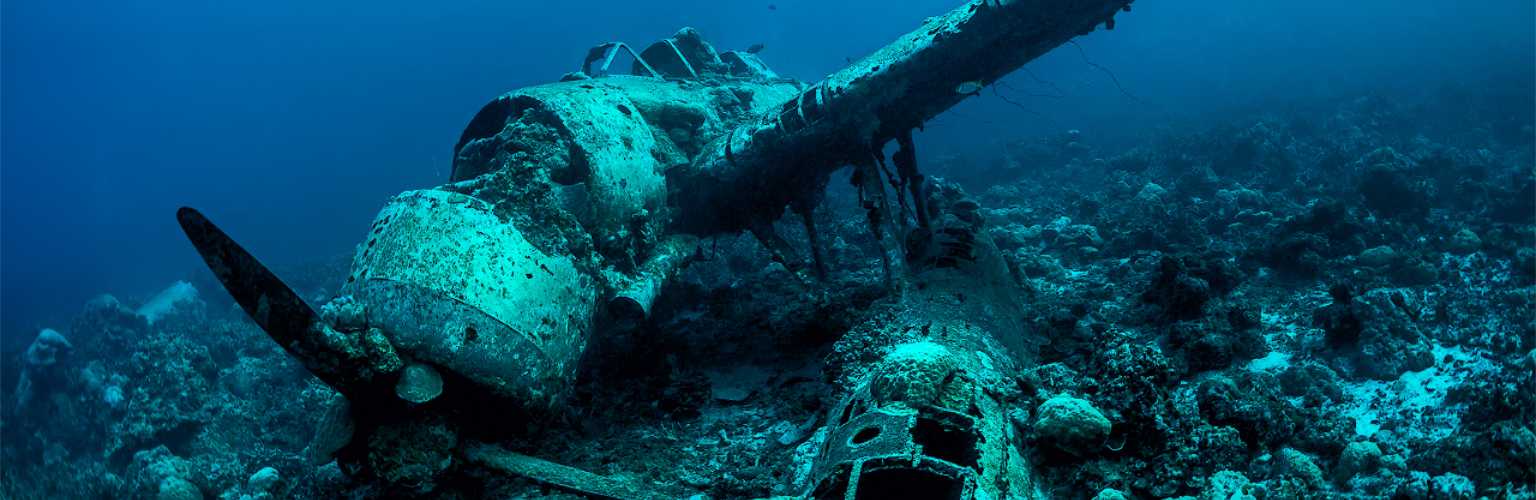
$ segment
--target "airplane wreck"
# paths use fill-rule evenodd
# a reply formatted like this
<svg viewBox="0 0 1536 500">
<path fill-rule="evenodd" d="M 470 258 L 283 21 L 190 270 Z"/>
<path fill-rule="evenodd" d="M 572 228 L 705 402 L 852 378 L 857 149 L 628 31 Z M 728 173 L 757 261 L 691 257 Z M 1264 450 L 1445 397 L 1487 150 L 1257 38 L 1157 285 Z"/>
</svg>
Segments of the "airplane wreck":
<svg viewBox="0 0 1536 500">
<path fill-rule="evenodd" d="M 1018 392 L 1015 373 L 1031 363 L 1031 338 L 1019 331 L 1021 297 L 973 199 L 927 180 L 916 156 L 912 130 L 1044 53 L 1113 21 L 1131 0 L 974 0 L 935 18 L 866 57 L 812 84 L 780 77 L 752 51 L 717 51 L 691 28 L 637 51 L 621 42 L 596 45 L 578 70 L 556 82 L 513 91 L 495 98 L 475 115 L 454 147 L 453 169 L 445 185 L 400 193 L 381 210 L 358 249 L 341 293 L 328 303 L 312 306 L 198 211 L 184 207 L 177 219 L 214 274 L 255 322 L 315 376 L 341 394 L 308 452 L 319 462 L 334 460 L 350 475 L 399 495 L 424 494 L 468 468 L 521 477 L 575 493 L 602 498 L 663 498 L 644 486 L 562 465 L 498 445 L 505 420 L 538 424 L 566 413 L 573 383 L 592 339 L 647 318 L 669 279 L 702 255 L 701 240 L 718 234 L 749 233 L 793 276 L 813 289 L 829 268 L 813 212 L 840 171 L 856 189 L 870 237 L 878 242 L 887 293 L 857 329 L 865 339 L 836 371 L 841 390 L 814 425 L 818 449 L 804 498 L 1044 498 L 1008 411 Z M 804 242 L 784 237 L 773 225 L 789 212 L 804 225 Z M 401 442 L 438 442 L 438 450 L 402 450 Z"/>
</svg>

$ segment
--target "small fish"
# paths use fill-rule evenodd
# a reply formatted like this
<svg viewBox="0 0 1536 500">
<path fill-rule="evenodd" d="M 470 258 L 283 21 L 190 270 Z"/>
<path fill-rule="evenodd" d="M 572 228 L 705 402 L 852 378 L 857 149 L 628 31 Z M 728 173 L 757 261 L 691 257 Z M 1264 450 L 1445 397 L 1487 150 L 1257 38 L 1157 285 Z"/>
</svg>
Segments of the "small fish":
<svg viewBox="0 0 1536 500">
<path fill-rule="evenodd" d="M 985 87 L 985 83 L 979 80 L 973 80 L 960 83 L 956 86 L 955 91 L 957 94 L 968 95 L 977 95 Z"/>
<path fill-rule="evenodd" d="M 756 43 L 747 48 L 745 52 L 752 54 L 756 54 L 760 52 L 764 49 L 764 44 L 760 43 Z"/>
<path fill-rule="evenodd" d="M 776 4 L 768 4 L 767 8 L 771 11 L 775 11 L 778 9 L 777 8 Z"/>
</svg>

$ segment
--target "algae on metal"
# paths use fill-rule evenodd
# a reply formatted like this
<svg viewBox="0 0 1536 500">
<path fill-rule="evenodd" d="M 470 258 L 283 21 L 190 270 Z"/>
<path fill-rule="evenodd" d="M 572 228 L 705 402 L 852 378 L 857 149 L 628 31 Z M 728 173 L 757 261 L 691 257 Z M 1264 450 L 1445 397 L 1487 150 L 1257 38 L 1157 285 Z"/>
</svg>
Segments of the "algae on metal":
<svg viewBox="0 0 1536 500">
<path fill-rule="evenodd" d="M 1012 377 L 1030 352 L 1016 340 L 1023 333 L 1015 330 L 1022 321 L 1016 298 L 1019 289 L 971 202 L 957 189 L 946 187 L 930 197 L 935 223 L 932 233 L 919 229 L 909 234 L 905 254 L 909 257 L 901 291 L 877 307 L 877 313 L 836 342 L 833 369 L 842 374 L 837 385 L 846 388 L 839 403 L 831 407 L 820 435 L 822 447 L 813 469 L 811 497 L 824 500 L 910 495 L 914 498 L 1043 498 L 1028 462 L 1019 452 L 1022 442 L 1006 411 L 1021 396 Z"/>
<path fill-rule="evenodd" d="M 343 294 L 366 305 L 364 318 L 368 325 L 382 329 L 396 347 L 421 360 L 441 365 L 504 395 L 522 398 L 532 404 L 553 404 L 551 398 L 563 391 L 558 378 L 572 376 L 575 360 L 591 328 L 586 321 L 594 298 L 590 277 L 582 274 L 571 257 L 545 254 L 528 241 L 513 225 L 503 223 L 485 202 L 457 193 L 425 189 L 398 195 L 377 218 L 369 239 L 361 245 Z"/>
</svg>

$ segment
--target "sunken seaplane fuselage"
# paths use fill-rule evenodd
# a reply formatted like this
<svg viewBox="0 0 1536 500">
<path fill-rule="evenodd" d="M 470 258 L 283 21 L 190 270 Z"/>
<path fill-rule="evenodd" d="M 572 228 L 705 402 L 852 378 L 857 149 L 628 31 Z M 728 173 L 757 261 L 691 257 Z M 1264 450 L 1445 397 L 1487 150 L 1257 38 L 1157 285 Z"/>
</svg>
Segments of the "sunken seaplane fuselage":
<svg viewBox="0 0 1536 500">
<path fill-rule="evenodd" d="M 805 497 L 873 498 L 902 493 L 935 498 L 1032 498 L 1041 496 L 1005 412 L 1016 391 L 1010 375 L 1029 360 L 1028 340 L 1006 329 L 1019 324 L 1016 289 L 971 200 L 925 183 L 916 163 L 911 130 L 1029 61 L 1112 20 L 1130 0 L 974 0 L 939 17 L 813 85 L 777 76 L 751 51 L 718 52 L 689 28 L 637 52 L 620 42 L 594 46 L 579 73 L 497 97 L 474 116 L 457 144 L 449 183 L 397 195 L 377 215 L 337 297 L 315 309 L 195 209 L 182 208 L 177 219 L 210 268 L 251 318 L 310 371 L 340 394 L 308 451 L 317 462 L 333 459 L 358 478 L 400 493 L 426 494 L 459 463 L 528 478 L 583 494 L 609 498 L 656 498 L 637 486 L 510 452 L 495 445 L 494 422 L 520 419 L 532 422 L 561 411 L 588 341 L 607 325 L 645 317 L 666 281 L 697 254 L 697 238 L 746 230 L 759 238 L 775 259 L 811 282 L 825 271 L 811 216 L 833 172 L 850 165 L 872 232 L 899 257 L 887 260 L 890 311 L 859 327 L 882 347 L 844 368 L 843 392 L 820 424 L 822 442 Z M 812 239 L 807 259 L 771 229 L 787 209 L 803 216 Z M 626 74 L 610 71 L 617 55 L 627 52 L 633 62 Z M 890 169 L 881 150 L 892 140 L 899 145 Z M 424 443 L 437 449 L 402 450 L 402 443 Z"/>
</svg>

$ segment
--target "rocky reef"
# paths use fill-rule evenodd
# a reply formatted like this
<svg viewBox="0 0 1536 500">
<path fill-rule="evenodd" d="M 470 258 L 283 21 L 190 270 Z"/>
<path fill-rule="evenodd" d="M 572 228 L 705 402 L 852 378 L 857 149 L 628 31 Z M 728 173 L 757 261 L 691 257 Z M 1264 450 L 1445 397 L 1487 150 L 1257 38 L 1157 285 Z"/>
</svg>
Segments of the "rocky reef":
<svg viewBox="0 0 1536 500">
<path fill-rule="evenodd" d="M 1003 158 L 953 158 L 953 172 L 990 187 L 982 198 L 997 238 L 1028 285 L 1035 315 L 1027 331 L 1049 332 L 1037 366 L 1026 369 L 1021 382 L 1041 406 L 1019 420 L 1033 423 L 1044 468 L 1062 496 L 1238 498 L 1341 496 L 1371 498 L 1529 498 L 1536 459 L 1532 429 L 1536 329 L 1531 310 L 1536 272 L 1531 115 L 1500 115 L 1494 102 L 1468 102 L 1467 90 L 1452 87 L 1414 101 L 1364 95 L 1287 114 L 1265 113 L 1192 133 L 1173 133 L 1121 152 L 1102 152 L 1077 133 L 1010 143 Z M 1061 444 L 1101 427 L 1100 413 L 1112 423 L 1110 434 L 1091 450 Z M 1059 402 L 1075 404 L 1080 428 L 1061 431 Z M 991 161 L 991 170 L 969 166 Z"/>
<path fill-rule="evenodd" d="M 1454 87 L 1420 97 L 1361 96 L 1158 132 L 1131 147 L 1096 146 L 1091 131 L 1039 137 L 1001 137 L 1004 148 L 926 160 L 936 225 L 985 232 L 956 238 L 991 241 L 1001 259 L 995 278 L 1017 285 L 1020 310 L 992 332 L 1022 356 L 997 366 L 962 366 L 961 347 L 980 350 L 960 327 L 951 336 L 895 332 L 915 307 L 931 318 L 951 309 L 915 299 L 934 291 L 890 287 L 884 246 L 871 235 L 858 192 L 837 180 L 807 223 L 779 220 L 776 233 L 801 243 L 818 227 L 826 277 L 788 269 L 753 236 L 715 236 L 656 295 L 648 313 L 592 334 L 567 401 L 545 414 L 511 416 L 494 410 L 385 428 L 370 435 L 365 475 L 331 458 L 353 436 L 342 398 L 274 343 L 211 282 L 181 283 L 144 300 L 92 299 L 71 324 L 42 330 L 25 350 L 5 353 L 0 372 L 0 494 L 7 498 L 310 498 L 315 497 L 576 498 L 562 479 L 641 497 L 751 498 L 813 494 L 836 419 L 864 401 L 896 400 L 944 405 L 984 393 L 983 431 L 1009 437 L 1041 494 L 1062 498 L 1532 498 L 1536 472 L 1536 153 L 1531 107 L 1479 100 Z M 455 397 L 464 381 L 410 364 L 396 389 L 406 402 Z M 319 264 L 284 272 L 314 304 L 331 299 L 348 276 L 344 265 Z M 498 446 L 470 445 L 465 421 Z M 909 252 L 940 268 L 954 255 Z M 506 471 L 543 467 L 537 482 Z"/>
</svg>

